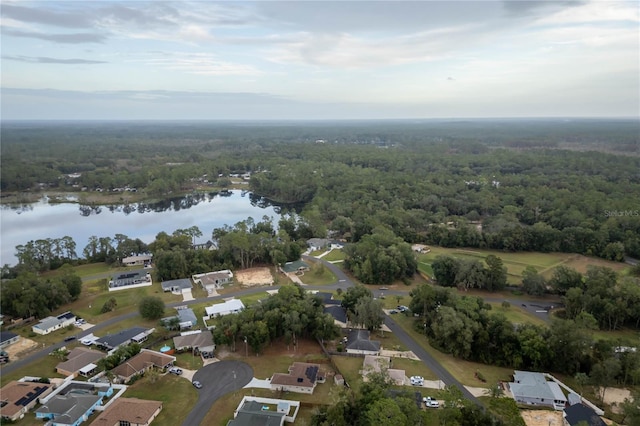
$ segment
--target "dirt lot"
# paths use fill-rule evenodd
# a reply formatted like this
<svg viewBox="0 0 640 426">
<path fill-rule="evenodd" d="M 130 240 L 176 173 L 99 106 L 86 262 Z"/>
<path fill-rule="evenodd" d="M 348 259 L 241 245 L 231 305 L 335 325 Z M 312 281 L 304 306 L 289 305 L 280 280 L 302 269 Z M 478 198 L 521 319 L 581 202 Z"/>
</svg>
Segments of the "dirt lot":
<svg viewBox="0 0 640 426">
<path fill-rule="evenodd" d="M 521 414 L 527 426 L 563 426 L 563 421 L 562 412 L 558 411 L 534 410 L 521 410 Z"/>
<path fill-rule="evenodd" d="M 20 356 L 25 354 L 36 348 L 38 344 L 35 341 L 22 337 L 19 341 L 5 348 L 5 350 L 9 355 L 9 360 L 14 361 L 20 359 Z"/>
<path fill-rule="evenodd" d="M 244 286 L 248 286 L 273 285 L 274 280 L 269 268 L 265 267 L 256 267 L 258 268 L 253 268 L 241 270 L 235 272 L 235 281 L 239 284 Z"/>
</svg>

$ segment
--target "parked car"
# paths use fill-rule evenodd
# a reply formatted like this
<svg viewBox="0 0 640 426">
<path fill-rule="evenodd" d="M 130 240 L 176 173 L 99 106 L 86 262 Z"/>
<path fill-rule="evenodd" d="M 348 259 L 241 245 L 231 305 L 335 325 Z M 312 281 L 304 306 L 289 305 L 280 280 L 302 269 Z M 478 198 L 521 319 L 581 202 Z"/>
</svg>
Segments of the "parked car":
<svg viewBox="0 0 640 426">
<path fill-rule="evenodd" d="M 425 397 L 424 396 L 423 401 L 426 407 L 431 408 L 437 408 L 439 407 L 439 403 L 435 398 L 431 397 Z"/>
<path fill-rule="evenodd" d="M 193 381 L 192 383 L 195 388 L 200 389 L 202 388 L 202 384 L 198 381 Z"/>
<path fill-rule="evenodd" d="M 388 287 L 379 287 L 379 290 L 388 290 Z"/>
<path fill-rule="evenodd" d="M 76 336 L 69 336 L 64 339 L 65 342 L 72 341 L 76 339 Z"/>
<path fill-rule="evenodd" d="M 395 309 L 393 309 L 388 312 L 391 314 L 397 314 L 399 311 Z"/>
<path fill-rule="evenodd" d="M 169 373 L 171 373 L 177 375 L 182 375 L 183 372 L 182 369 L 181 369 L 177 367 L 173 367 L 169 369 Z"/>
<path fill-rule="evenodd" d="M 422 386 L 424 383 L 424 378 L 421 376 L 412 376 L 410 379 L 410 381 L 411 385 L 416 386 Z"/>
</svg>

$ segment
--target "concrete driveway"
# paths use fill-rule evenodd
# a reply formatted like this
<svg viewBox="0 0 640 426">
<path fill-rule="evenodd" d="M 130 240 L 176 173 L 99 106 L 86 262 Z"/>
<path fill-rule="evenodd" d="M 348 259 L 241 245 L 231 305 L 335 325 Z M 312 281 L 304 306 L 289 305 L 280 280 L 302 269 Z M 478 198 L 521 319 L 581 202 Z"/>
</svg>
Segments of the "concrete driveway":
<svg viewBox="0 0 640 426">
<path fill-rule="evenodd" d="M 248 364 L 238 361 L 220 361 L 203 367 L 193 374 L 193 380 L 197 380 L 202 384 L 202 388 L 198 390 L 199 396 L 198 401 L 182 424 L 184 426 L 193 426 L 200 425 L 202 421 L 211 408 L 212 404 L 221 397 L 229 393 L 242 388 L 253 379 L 253 370 Z"/>
</svg>

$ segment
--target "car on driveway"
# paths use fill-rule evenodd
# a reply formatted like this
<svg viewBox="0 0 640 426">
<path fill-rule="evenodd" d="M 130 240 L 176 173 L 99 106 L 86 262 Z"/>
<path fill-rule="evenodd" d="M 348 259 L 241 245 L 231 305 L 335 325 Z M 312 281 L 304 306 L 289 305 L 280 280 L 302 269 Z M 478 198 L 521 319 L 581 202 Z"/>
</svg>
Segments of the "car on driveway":
<svg viewBox="0 0 640 426">
<path fill-rule="evenodd" d="M 202 388 L 202 384 L 198 381 L 193 381 L 192 383 L 195 388 L 200 389 Z"/>
<path fill-rule="evenodd" d="M 388 312 L 391 314 L 397 314 L 399 311 L 395 309 L 393 309 Z"/>
<path fill-rule="evenodd" d="M 177 367 L 173 367 L 168 370 L 170 374 L 171 373 L 177 375 L 182 375 L 183 372 L 182 369 L 181 369 Z"/>
<path fill-rule="evenodd" d="M 416 386 L 423 386 L 424 382 L 424 378 L 421 376 L 412 376 L 410 379 L 410 381 L 411 385 Z"/>
<path fill-rule="evenodd" d="M 439 403 L 435 398 L 431 397 L 424 397 L 423 400 L 424 403 L 427 408 L 437 408 L 439 407 Z"/>
</svg>

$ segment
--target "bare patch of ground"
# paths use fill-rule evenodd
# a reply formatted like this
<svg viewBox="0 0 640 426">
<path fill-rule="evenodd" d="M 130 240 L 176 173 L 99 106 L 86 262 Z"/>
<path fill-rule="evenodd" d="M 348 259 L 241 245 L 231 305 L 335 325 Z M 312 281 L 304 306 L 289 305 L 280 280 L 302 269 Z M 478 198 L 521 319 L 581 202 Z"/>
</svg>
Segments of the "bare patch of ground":
<svg viewBox="0 0 640 426">
<path fill-rule="evenodd" d="M 563 421 L 562 412 L 558 411 L 534 410 L 521 410 L 521 414 L 527 426 L 563 426 Z"/>
<path fill-rule="evenodd" d="M 38 343 L 32 340 L 27 338 L 21 337 L 19 341 L 9 346 L 4 349 L 9 355 L 9 359 L 12 361 L 19 359 L 27 353 L 35 349 L 38 345 Z"/>
<path fill-rule="evenodd" d="M 274 280 L 272 275 L 270 269 L 266 267 L 258 267 L 254 268 L 240 270 L 235 272 L 235 281 L 240 285 L 252 287 L 252 286 L 269 285 L 273 285 Z"/>
<path fill-rule="evenodd" d="M 606 389 L 604 400 L 604 403 L 610 406 L 612 412 L 618 413 L 621 411 L 619 407 L 624 401 L 626 399 L 631 399 L 631 393 L 628 389 L 616 388 L 610 388 L 610 387 Z"/>
</svg>

